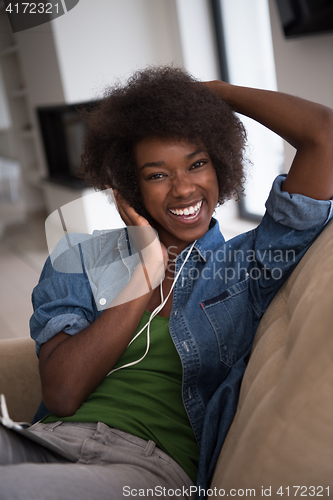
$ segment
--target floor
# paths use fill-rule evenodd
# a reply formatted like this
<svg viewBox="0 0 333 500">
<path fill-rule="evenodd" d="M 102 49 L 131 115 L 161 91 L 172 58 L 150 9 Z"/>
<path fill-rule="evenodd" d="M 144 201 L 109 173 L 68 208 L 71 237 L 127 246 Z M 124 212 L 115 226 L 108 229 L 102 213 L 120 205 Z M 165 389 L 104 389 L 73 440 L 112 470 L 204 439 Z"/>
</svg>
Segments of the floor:
<svg viewBox="0 0 333 500">
<path fill-rule="evenodd" d="M 31 293 L 38 281 L 44 263 L 48 255 L 45 233 L 45 213 L 29 215 L 24 224 L 18 224 L 7 227 L 0 238 L 0 339 L 16 338 L 29 336 L 29 320 L 32 313 L 31 298 Z M 215 216 L 219 221 L 222 232 L 226 239 L 253 228 L 254 224 L 240 220 L 233 205 L 228 203 L 216 211 Z"/>
<path fill-rule="evenodd" d="M 46 216 L 43 212 L 29 216 L 24 224 L 17 224 L 6 228 L 0 239 L 0 339 L 24 337 L 29 336 L 29 320 L 32 313 L 31 298 L 31 291 L 37 283 L 44 263 L 48 255 L 44 226 Z"/>
</svg>

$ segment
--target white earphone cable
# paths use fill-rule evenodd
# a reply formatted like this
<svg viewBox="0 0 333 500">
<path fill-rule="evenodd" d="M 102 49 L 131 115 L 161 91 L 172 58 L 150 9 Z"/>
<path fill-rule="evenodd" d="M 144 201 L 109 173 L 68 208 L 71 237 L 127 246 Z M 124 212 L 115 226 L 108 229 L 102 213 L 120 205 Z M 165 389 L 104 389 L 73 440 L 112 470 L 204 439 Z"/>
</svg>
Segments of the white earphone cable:
<svg viewBox="0 0 333 500">
<path fill-rule="evenodd" d="M 185 259 L 180 268 L 173 282 L 167 297 L 163 301 L 162 281 L 160 284 L 161 303 L 151 314 L 148 321 L 140 331 L 132 338 L 127 347 L 128 348 L 131 344 L 145 329 L 147 326 L 147 345 L 146 350 L 143 356 L 139 359 L 135 361 L 116 368 L 110 371 L 107 376 L 119 370 L 136 364 L 143 360 L 147 354 L 149 350 L 150 344 L 150 324 L 152 320 L 160 311 L 164 306 L 169 298 L 172 292 L 176 282 L 184 266 L 188 259 L 195 244 L 197 240 L 195 240 L 191 246 L 187 254 Z"/>
</svg>

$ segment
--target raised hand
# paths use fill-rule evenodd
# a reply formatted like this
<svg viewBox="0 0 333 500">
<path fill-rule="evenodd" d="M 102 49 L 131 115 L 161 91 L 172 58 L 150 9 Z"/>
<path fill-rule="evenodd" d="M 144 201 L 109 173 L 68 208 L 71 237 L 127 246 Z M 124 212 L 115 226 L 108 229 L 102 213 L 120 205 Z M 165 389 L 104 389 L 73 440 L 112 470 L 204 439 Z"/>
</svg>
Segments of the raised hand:
<svg viewBox="0 0 333 500">
<path fill-rule="evenodd" d="M 146 226 L 151 227 L 148 221 L 137 213 L 134 208 L 130 206 L 118 191 L 114 189 L 113 193 L 116 203 L 118 211 L 120 215 L 127 227 L 134 226 L 139 226 L 143 227 Z"/>
<path fill-rule="evenodd" d="M 141 262 L 149 287 L 153 289 L 157 287 L 164 276 L 164 272 L 168 264 L 168 254 L 165 246 L 159 240 L 156 232 L 145 218 L 138 214 L 125 200 L 117 190 L 113 191 L 119 213 L 126 225 L 128 230 L 130 239 L 134 242 L 135 247 L 139 254 Z"/>
</svg>

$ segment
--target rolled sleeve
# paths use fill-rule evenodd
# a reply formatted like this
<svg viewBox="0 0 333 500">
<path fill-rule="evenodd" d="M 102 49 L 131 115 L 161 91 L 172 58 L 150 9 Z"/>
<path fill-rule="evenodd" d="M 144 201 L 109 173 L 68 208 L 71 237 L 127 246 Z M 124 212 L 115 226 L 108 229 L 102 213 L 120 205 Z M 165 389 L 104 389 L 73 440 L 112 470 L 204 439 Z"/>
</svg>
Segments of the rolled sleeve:
<svg viewBox="0 0 333 500">
<path fill-rule="evenodd" d="M 39 332 L 37 327 L 37 329 L 32 328 L 31 336 L 35 340 L 36 344 L 36 353 L 38 357 L 40 350 L 42 344 L 45 343 L 58 333 L 63 332 L 70 335 L 74 335 L 79 332 L 83 329 L 90 325 L 90 324 L 87 320 L 76 314 L 64 314 L 55 317 L 48 321 L 45 327 Z"/>
<path fill-rule="evenodd" d="M 333 205 L 332 200 L 316 200 L 300 194 L 291 194 L 286 191 L 282 191 L 282 185 L 287 175 L 279 175 L 274 182 L 269 196 L 266 202 L 266 209 L 270 216 L 277 222 L 285 226 L 298 230 L 305 230 L 323 226 L 333 217 Z"/>
<path fill-rule="evenodd" d="M 74 335 L 91 324 L 96 319 L 97 311 L 90 287 L 89 281 L 87 277 L 84 273 L 62 273 L 55 271 L 49 258 L 46 262 L 39 283 L 34 289 L 32 295 L 32 301 L 34 312 L 30 320 L 30 330 L 31 336 L 36 343 L 36 352 L 39 356 L 40 347 L 58 333 L 62 331 L 70 335 Z"/>
<path fill-rule="evenodd" d="M 94 322 L 100 313 L 108 307 L 112 301 L 127 284 L 133 271 L 139 260 L 138 254 L 132 255 L 123 229 L 116 230 L 96 231 L 92 235 L 80 234 L 70 234 L 60 240 L 46 262 L 38 284 L 33 291 L 32 300 L 34 312 L 30 320 L 30 327 L 31 337 L 36 341 L 36 351 L 39 356 L 40 346 L 61 331 L 73 336 Z"/>
</svg>

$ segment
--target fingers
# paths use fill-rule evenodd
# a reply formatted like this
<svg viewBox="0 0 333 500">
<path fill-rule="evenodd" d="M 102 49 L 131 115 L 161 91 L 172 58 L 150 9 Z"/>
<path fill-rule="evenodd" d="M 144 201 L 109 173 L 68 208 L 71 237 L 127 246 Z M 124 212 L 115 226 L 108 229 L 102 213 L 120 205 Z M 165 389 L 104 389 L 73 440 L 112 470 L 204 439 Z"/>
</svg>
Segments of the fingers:
<svg viewBox="0 0 333 500">
<path fill-rule="evenodd" d="M 121 195 L 117 190 L 112 190 L 114 195 L 119 213 L 121 217 L 127 226 L 151 226 L 146 219 L 138 214 L 127 202 Z"/>
<path fill-rule="evenodd" d="M 156 233 L 146 219 L 138 214 L 126 201 L 117 190 L 113 190 L 114 195 L 119 213 L 127 227 L 130 238 L 134 243 L 135 247 L 139 254 L 144 274 L 148 284 L 149 290 L 156 288 L 164 276 L 164 273 L 168 263 L 168 253 L 164 245 L 161 244 Z"/>
</svg>

